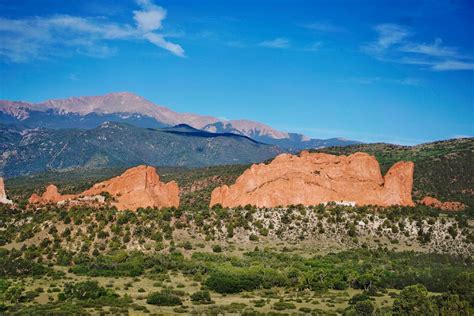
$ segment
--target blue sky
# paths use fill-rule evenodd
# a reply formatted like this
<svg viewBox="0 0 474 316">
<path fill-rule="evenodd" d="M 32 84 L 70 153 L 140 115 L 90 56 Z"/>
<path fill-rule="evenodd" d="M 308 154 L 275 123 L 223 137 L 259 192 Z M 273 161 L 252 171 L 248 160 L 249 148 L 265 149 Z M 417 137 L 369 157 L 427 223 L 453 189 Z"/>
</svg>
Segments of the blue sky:
<svg viewBox="0 0 474 316">
<path fill-rule="evenodd" d="M 381 141 L 405 144 L 413 144 L 474 134 L 474 1 L 354 1 L 180 1 L 153 1 L 149 0 L 125 1 L 0 0 L 0 99 L 36 101 L 82 95 L 98 95 L 116 91 L 134 92 L 158 104 L 167 106 L 177 111 L 204 114 L 231 119 L 245 118 L 263 122 L 282 130 L 302 133 L 315 138 L 342 137 L 370 142 Z"/>
</svg>

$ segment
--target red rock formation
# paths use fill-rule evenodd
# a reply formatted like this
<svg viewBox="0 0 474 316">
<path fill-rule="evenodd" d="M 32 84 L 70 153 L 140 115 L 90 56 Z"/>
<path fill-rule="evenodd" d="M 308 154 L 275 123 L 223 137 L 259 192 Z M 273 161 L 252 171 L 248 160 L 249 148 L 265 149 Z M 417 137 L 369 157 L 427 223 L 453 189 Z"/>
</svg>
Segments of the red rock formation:
<svg viewBox="0 0 474 316">
<path fill-rule="evenodd" d="M 155 168 L 143 165 L 129 169 L 119 176 L 103 182 L 96 184 L 91 188 L 83 192 L 81 195 L 91 196 L 99 194 L 104 191 L 109 193 L 115 197 L 116 202 L 112 203 L 119 209 L 136 209 L 139 207 L 179 207 L 179 189 L 177 184 L 174 180 L 166 184 L 161 182 Z"/>
<path fill-rule="evenodd" d="M 7 198 L 5 191 L 4 182 L 2 177 L 0 177 L 0 204 L 12 204 L 12 201 L 8 199 Z"/>
<path fill-rule="evenodd" d="M 55 203 L 68 200 L 69 199 L 71 199 L 75 197 L 74 195 L 62 195 L 58 192 L 58 188 L 55 185 L 51 184 L 46 187 L 46 188 L 45 192 L 40 196 L 34 193 L 29 199 L 29 203 Z"/>
<path fill-rule="evenodd" d="M 41 196 L 34 194 L 30 197 L 30 203 L 36 203 L 59 202 L 69 200 L 76 200 L 85 197 L 90 197 L 99 195 L 103 192 L 108 192 L 115 200 L 111 203 L 121 210 L 129 209 L 134 210 L 140 207 L 179 207 L 179 189 L 177 183 L 173 181 L 165 184 L 161 182 L 154 167 L 141 165 L 127 170 L 121 175 L 95 185 L 89 189 L 77 195 L 60 195 L 57 190 L 56 186 L 52 185 L 48 186 L 45 193 Z"/>
<path fill-rule="evenodd" d="M 278 156 L 269 165 L 263 164 L 253 165 L 240 176 L 234 185 L 217 187 L 212 193 L 210 205 L 220 204 L 225 207 L 243 206 L 249 204 L 261 207 L 273 207 L 293 204 L 314 205 L 333 201 L 337 202 L 354 203 L 358 205 L 366 205 L 370 204 L 383 206 L 396 205 L 414 205 L 411 196 L 414 166 L 413 162 L 398 162 L 382 177 L 378 162 L 373 156 L 363 153 L 358 153 L 348 156 L 337 156 L 320 153 L 310 153 L 303 151 L 300 156 L 284 154 Z"/>
<path fill-rule="evenodd" d="M 420 202 L 420 204 L 448 211 L 461 211 L 465 210 L 467 206 L 460 202 L 452 202 L 448 201 L 446 202 L 442 202 L 435 198 L 428 196 L 423 198 Z"/>
</svg>

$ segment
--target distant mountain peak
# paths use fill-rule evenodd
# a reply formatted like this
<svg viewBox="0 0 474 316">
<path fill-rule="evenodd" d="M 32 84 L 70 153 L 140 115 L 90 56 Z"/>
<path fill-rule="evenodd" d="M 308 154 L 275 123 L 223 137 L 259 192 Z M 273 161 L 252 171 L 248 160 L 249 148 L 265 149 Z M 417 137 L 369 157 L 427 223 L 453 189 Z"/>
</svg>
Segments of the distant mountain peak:
<svg viewBox="0 0 474 316">
<path fill-rule="evenodd" d="M 289 137 L 289 133 L 279 131 L 267 125 L 262 123 L 244 119 L 237 120 L 230 120 L 219 122 L 225 128 L 229 128 L 233 129 L 243 135 L 251 137 L 260 136 L 267 136 L 276 139 L 284 139 Z M 211 129 L 212 124 L 202 128 L 205 130 Z"/>
<path fill-rule="evenodd" d="M 353 144 L 355 142 L 343 139 L 325 140 L 312 139 L 302 134 L 284 132 L 262 123 L 245 119 L 233 120 L 224 120 L 211 116 L 200 115 L 189 113 L 178 113 L 166 107 L 158 105 L 134 93 L 126 91 L 122 92 L 112 92 L 104 95 L 72 97 L 64 99 L 53 99 L 38 103 L 34 103 L 0 100 L 0 123 L 17 123 L 27 126 L 35 127 L 64 128 L 95 128 L 105 121 L 114 121 L 131 124 L 140 127 L 161 128 L 172 125 L 175 131 L 192 128 L 212 133 L 232 133 L 248 137 L 260 142 L 276 145 L 292 151 L 315 148 L 322 146 L 343 145 Z M 187 127 L 179 126 L 186 123 Z"/>
<path fill-rule="evenodd" d="M 187 128 L 197 130 L 197 129 L 187 124 L 181 123 L 183 124 L 178 124 L 172 127 L 177 128 Z"/>
<path fill-rule="evenodd" d="M 125 91 L 121 92 L 112 92 L 108 93 L 105 95 L 103 96 L 117 96 L 126 97 L 130 97 L 143 98 L 138 95 L 134 93 Z"/>
<path fill-rule="evenodd" d="M 105 122 L 96 127 L 88 130 L 70 129 L 43 129 L 36 131 L 22 128 L 18 125 L 5 125 L 0 123 L 0 147 L 5 155 L 0 155 L 0 174 L 8 177 L 23 174 L 31 174 L 48 170 L 61 170 L 79 168 L 108 168 L 130 166 L 141 164 L 165 166 L 179 166 L 192 167 L 229 164 L 245 164 L 264 161 L 282 153 L 282 149 L 277 146 L 258 143 L 245 137 L 225 134 L 215 134 L 199 130 L 191 132 L 168 131 L 164 129 L 148 129 L 115 122 Z"/>
<path fill-rule="evenodd" d="M 197 129 L 187 124 L 183 124 L 178 124 L 174 126 L 170 127 L 162 128 L 163 131 L 178 132 L 200 132 L 202 133 L 203 131 L 199 129 Z"/>
</svg>

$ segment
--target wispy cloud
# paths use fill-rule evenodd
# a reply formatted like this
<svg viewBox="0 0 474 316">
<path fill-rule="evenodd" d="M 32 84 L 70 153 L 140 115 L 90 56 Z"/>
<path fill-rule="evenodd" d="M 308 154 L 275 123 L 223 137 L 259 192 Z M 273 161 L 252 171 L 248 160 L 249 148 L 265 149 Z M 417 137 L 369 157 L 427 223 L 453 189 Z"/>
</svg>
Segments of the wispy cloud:
<svg viewBox="0 0 474 316">
<path fill-rule="evenodd" d="M 167 13 L 166 10 L 159 6 L 155 5 L 148 0 L 137 0 L 137 4 L 141 6 L 142 10 L 133 11 L 134 15 L 134 20 L 136 21 L 138 29 L 142 30 L 144 33 L 162 29 L 162 22 L 166 17 Z"/>
<path fill-rule="evenodd" d="M 165 49 L 180 57 L 185 57 L 185 53 L 183 48 L 178 44 L 176 44 L 166 40 L 162 35 L 153 33 L 147 33 L 145 34 L 144 35 L 144 39 L 145 38 L 157 46 Z"/>
<path fill-rule="evenodd" d="M 431 43 L 422 43 L 411 40 L 415 34 L 409 29 L 401 25 L 393 24 L 381 24 L 374 27 L 378 35 L 377 40 L 365 44 L 360 47 L 362 51 L 374 57 L 384 61 L 404 63 L 404 64 L 421 65 L 435 71 L 474 70 L 474 57 L 460 53 L 459 48 L 444 45 L 442 39 L 437 38 Z"/>
<path fill-rule="evenodd" d="M 438 37 L 432 44 L 420 43 L 407 43 L 398 49 L 403 52 L 419 54 L 437 57 L 451 57 L 456 58 L 460 56 L 457 48 L 444 46 L 442 44 L 442 40 Z"/>
<path fill-rule="evenodd" d="M 45 17 L 36 17 L 21 19 L 14 19 L 0 18 L 0 57 L 13 62 L 27 62 L 37 59 L 45 59 L 60 56 L 65 56 L 75 53 L 96 57 L 105 57 L 115 54 L 117 49 L 109 45 L 114 41 L 145 40 L 174 54 L 181 57 L 185 56 L 183 48 L 179 45 L 168 41 L 165 35 L 158 32 L 164 28 L 162 24 L 166 17 L 167 13 L 165 9 L 154 4 L 149 0 L 136 0 L 140 9 L 132 12 L 135 26 L 127 24 L 120 24 L 112 22 L 102 17 L 82 17 L 67 15 L 57 15 Z"/>
<path fill-rule="evenodd" d="M 336 25 L 333 24 L 327 21 L 317 21 L 309 23 L 303 24 L 301 26 L 307 29 L 323 33 L 339 33 L 346 32 L 346 29 L 340 26 Z"/>
<path fill-rule="evenodd" d="M 406 38 L 410 35 L 409 31 L 405 28 L 401 26 L 393 24 L 383 24 L 375 26 L 375 30 L 378 34 L 378 39 L 363 46 L 362 49 L 368 53 L 378 56 L 385 54 L 387 49 L 394 45 L 402 42 Z"/>
<path fill-rule="evenodd" d="M 386 84 L 392 84 L 404 86 L 420 86 L 424 83 L 422 79 L 412 77 L 400 78 L 394 78 L 374 77 L 355 77 L 347 79 L 342 79 L 341 82 L 353 82 L 358 84 L 367 85 L 377 84 L 377 83 L 381 84 L 385 83 Z"/>
<path fill-rule="evenodd" d="M 237 48 L 243 48 L 248 46 L 244 41 L 240 40 L 233 40 L 225 42 L 225 46 L 226 45 L 230 47 Z"/>
<path fill-rule="evenodd" d="M 307 51 L 311 51 L 315 52 L 320 50 L 323 45 L 324 44 L 320 41 L 316 41 L 318 42 L 314 42 L 310 44 L 308 48 L 306 48 Z"/>
<path fill-rule="evenodd" d="M 435 70 L 441 71 L 450 70 L 474 70 L 474 62 L 466 62 L 455 60 L 448 60 L 436 64 L 431 67 Z"/>
<path fill-rule="evenodd" d="M 76 73 L 72 73 L 68 75 L 67 78 L 68 80 L 75 81 L 79 80 L 79 79 Z"/>
<path fill-rule="evenodd" d="M 294 42 L 287 38 L 281 38 L 283 37 L 259 42 L 246 41 L 242 40 L 232 40 L 224 42 L 226 46 L 239 49 L 259 47 L 275 49 L 282 49 L 294 51 L 307 52 L 316 52 L 320 51 L 323 46 L 323 42 L 319 41 L 312 42 L 308 43 L 300 43 Z"/>
<path fill-rule="evenodd" d="M 259 43 L 258 45 L 262 47 L 271 48 L 275 48 L 280 49 L 289 48 L 290 46 L 289 40 L 286 38 L 274 38 L 276 39 L 264 41 Z"/>
</svg>

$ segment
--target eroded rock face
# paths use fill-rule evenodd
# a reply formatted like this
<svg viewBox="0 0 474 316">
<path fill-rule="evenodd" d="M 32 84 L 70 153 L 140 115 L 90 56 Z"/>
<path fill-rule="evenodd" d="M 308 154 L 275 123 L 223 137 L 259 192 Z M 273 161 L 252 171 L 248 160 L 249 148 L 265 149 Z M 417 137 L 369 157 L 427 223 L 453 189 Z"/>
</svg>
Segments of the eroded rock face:
<svg viewBox="0 0 474 316">
<path fill-rule="evenodd" d="M 278 155 L 269 165 L 263 164 L 253 165 L 240 176 L 234 185 L 217 187 L 212 193 L 210 205 L 220 204 L 225 207 L 243 206 L 249 204 L 261 207 L 271 207 L 295 204 L 312 205 L 330 202 L 354 203 L 358 205 L 378 205 L 382 206 L 397 205 L 414 206 L 411 195 L 413 183 L 413 176 L 414 166 L 413 162 L 399 162 L 392 166 L 385 176 L 382 176 L 378 162 L 374 157 L 365 153 L 358 153 L 348 156 L 337 156 L 320 153 L 310 153 L 303 151 L 300 156 L 287 154 Z"/>
<path fill-rule="evenodd" d="M 117 199 L 113 204 L 119 209 L 136 209 L 139 207 L 179 207 L 179 189 L 177 184 L 174 180 L 166 184 L 161 182 L 155 168 L 143 165 L 129 169 L 119 176 L 103 182 L 96 184 L 91 188 L 83 192 L 82 195 L 90 196 L 97 195 L 104 191 L 109 193 Z"/>
<path fill-rule="evenodd" d="M 68 200 L 75 200 L 80 199 L 84 201 L 84 197 L 91 197 L 98 196 L 103 192 L 109 193 L 113 198 L 112 204 L 120 210 L 130 209 L 135 210 L 140 207 L 179 207 L 179 189 L 177 183 L 173 181 L 166 183 L 161 183 L 155 168 L 142 165 L 127 170 L 121 175 L 95 185 L 89 189 L 77 195 L 60 195 L 55 185 L 49 185 L 42 197 L 34 194 L 30 197 L 30 203 L 37 203 L 60 202 Z"/>
<path fill-rule="evenodd" d="M 34 193 L 29 199 L 29 203 L 55 203 L 63 201 L 74 198 L 76 196 L 72 195 L 62 195 L 58 192 L 58 188 L 55 185 L 51 184 L 46 187 L 46 188 L 45 192 L 40 196 Z"/>
<path fill-rule="evenodd" d="M 442 202 L 436 198 L 427 196 L 423 198 L 420 202 L 420 204 L 436 208 L 447 211 L 461 211 L 465 210 L 467 206 L 460 202 L 451 202 L 453 201 Z"/>
<path fill-rule="evenodd" d="M 0 177 L 0 203 L 5 204 L 12 204 L 12 201 L 8 199 L 7 198 L 5 191 L 4 182 L 2 177 Z"/>
</svg>

